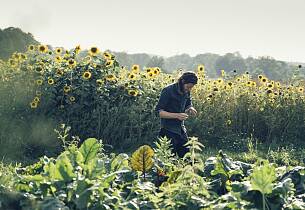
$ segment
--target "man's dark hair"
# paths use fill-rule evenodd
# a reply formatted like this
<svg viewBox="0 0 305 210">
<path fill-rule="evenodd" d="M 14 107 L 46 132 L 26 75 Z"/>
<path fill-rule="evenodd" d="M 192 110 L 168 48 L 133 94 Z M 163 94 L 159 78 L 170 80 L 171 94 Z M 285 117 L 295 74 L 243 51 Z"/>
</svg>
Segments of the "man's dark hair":
<svg viewBox="0 0 305 210">
<path fill-rule="evenodd" d="M 191 83 L 195 85 L 196 84 L 197 84 L 198 79 L 197 75 L 193 72 L 192 71 L 189 71 L 185 72 L 182 74 L 178 80 L 179 84 L 181 85 Z"/>
</svg>

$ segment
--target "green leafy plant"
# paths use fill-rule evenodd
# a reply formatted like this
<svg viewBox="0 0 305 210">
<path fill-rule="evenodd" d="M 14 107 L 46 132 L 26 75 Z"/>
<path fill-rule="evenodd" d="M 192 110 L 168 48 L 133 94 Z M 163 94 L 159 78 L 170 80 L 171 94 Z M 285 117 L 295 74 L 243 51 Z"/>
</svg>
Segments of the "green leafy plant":
<svg viewBox="0 0 305 210">
<path fill-rule="evenodd" d="M 263 161 L 263 163 L 256 167 L 254 167 L 253 172 L 250 177 L 250 181 L 252 189 L 254 190 L 258 190 L 262 195 L 262 205 L 264 210 L 266 209 L 266 197 L 265 199 L 266 194 L 268 194 L 272 193 L 272 191 L 274 184 L 275 179 L 276 181 L 275 169 L 273 165 L 269 164 L 269 162 L 265 161 Z"/>
</svg>

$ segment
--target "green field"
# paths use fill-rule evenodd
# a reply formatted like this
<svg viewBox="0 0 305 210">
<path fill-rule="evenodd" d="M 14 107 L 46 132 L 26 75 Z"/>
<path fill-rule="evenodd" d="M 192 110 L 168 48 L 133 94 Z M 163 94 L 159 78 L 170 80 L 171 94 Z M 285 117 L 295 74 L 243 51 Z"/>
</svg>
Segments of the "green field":
<svg viewBox="0 0 305 210">
<path fill-rule="evenodd" d="M 0 209 L 174 209 L 305 209 L 305 114 L 304 81 L 297 74 L 303 67 L 297 65 L 295 75 L 290 81 L 275 81 L 263 74 L 251 75 L 248 71 L 238 75 L 235 71 L 220 70 L 219 78 L 208 78 L 204 64 L 192 70 L 196 72 L 199 78 L 198 83 L 192 90 L 193 105 L 198 110 L 198 116 L 187 119 L 185 123 L 190 138 L 187 145 L 191 151 L 183 158 L 177 158 L 171 151 L 170 142 L 166 139 L 158 139 L 159 119 L 154 110 L 162 88 L 176 81 L 183 72 L 180 68 L 170 74 L 164 73 L 159 67 L 121 66 L 114 55 L 107 51 L 103 52 L 95 46 L 85 51 L 78 46 L 70 50 L 61 48 L 49 49 L 44 45 L 30 45 L 26 53 L 15 53 L 6 61 L 0 61 L 0 198 Z"/>
</svg>

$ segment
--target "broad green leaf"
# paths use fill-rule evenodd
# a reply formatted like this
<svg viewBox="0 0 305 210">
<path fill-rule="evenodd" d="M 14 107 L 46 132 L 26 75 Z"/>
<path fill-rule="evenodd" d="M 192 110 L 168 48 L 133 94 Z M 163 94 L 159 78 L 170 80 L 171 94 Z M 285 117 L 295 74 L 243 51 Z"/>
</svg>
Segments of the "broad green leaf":
<svg viewBox="0 0 305 210">
<path fill-rule="evenodd" d="M 87 164 L 88 162 L 96 157 L 101 148 L 101 144 L 96 140 L 98 139 L 92 138 L 88 138 L 81 146 L 79 150 L 81 153 L 84 159 L 84 164 Z"/>
<path fill-rule="evenodd" d="M 55 166 L 56 166 L 56 168 L 59 172 L 60 176 L 58 178 L 60 179 L 58 180 L 63 180 L 67 182 L 71 181 L 72 179 L 73 178 L 77 176 L 74 173 L 73 167 L 69 158 L 68 157 L 68 152 L 64 152 L 57 158 Z M 55 171 L 55 175 L 57 176 L 57 171 Z"/>
<path fill-rule="evenodd" d="M 130 169 L 129 166 L 128 162 L 128 158 L 129 158 L 127 154 L 123 154 L 123 153 L 118 155 L 112 160 L 111 165 L 111 171 L 115 171 L 123 169 Z"/>
<path fill-rule="evenodd" d="M 265 162 L 263 165 L 254 167 L 253 171 L 250 178 L 250 182 L 253 190 L 257 190 L 264 194 L 268 194 L 272 192 L 273 184 L 274 181 L 276 180 L 275 169 L 271 164 Z"/>
<path fill-rule="evenodd" d="M 149 145 L 145 145 L 143 146 L 142 146 L 132 154 L 131 161 L 131 167 L 136 171 L 140 171 L 144 173 L 151 169 L 153 165 L 153 161 L 152 157 L 154 156 L 154 152 Z"/>
</svg>

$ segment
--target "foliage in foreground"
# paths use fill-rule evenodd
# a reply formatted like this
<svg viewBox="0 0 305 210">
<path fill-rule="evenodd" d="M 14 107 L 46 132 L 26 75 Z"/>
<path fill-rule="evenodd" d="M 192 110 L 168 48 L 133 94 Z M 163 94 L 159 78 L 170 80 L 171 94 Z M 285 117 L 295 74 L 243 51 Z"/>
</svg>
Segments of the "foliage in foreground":
<svg viewBox="0 0 305 210">
<path fill-rule="evenodd" d="M 234 161 L 221 151 L 214 157 L 207 158 L 204 163 L 199 154 L 202 146 L 196 138 L 192 137 L 187 144 L 190 150 L 182 160 L 171 153 L 168 140 L 163 138 L 157 142 L 154 151 L 147 145 L 140 148 L 130 157 L 126 154 L 105 154 L 103 143 L 93 138 L 88 139 L 78 148 L 74 143 L 67 145 L 65 150 L 56 158 L 43 157 L 36 163 L 23 168 L 19 166 L 8 168 L 1 166 L 0 193 L 0 209 L 46 209 L 50 210 L 69 209 L 163 209 L 282 209 L 305 209 L 305 167 L 276 167 L 265 160 L 259 161 L 255 164 L 249 164 L 238 161 Z"/>
</svg>

